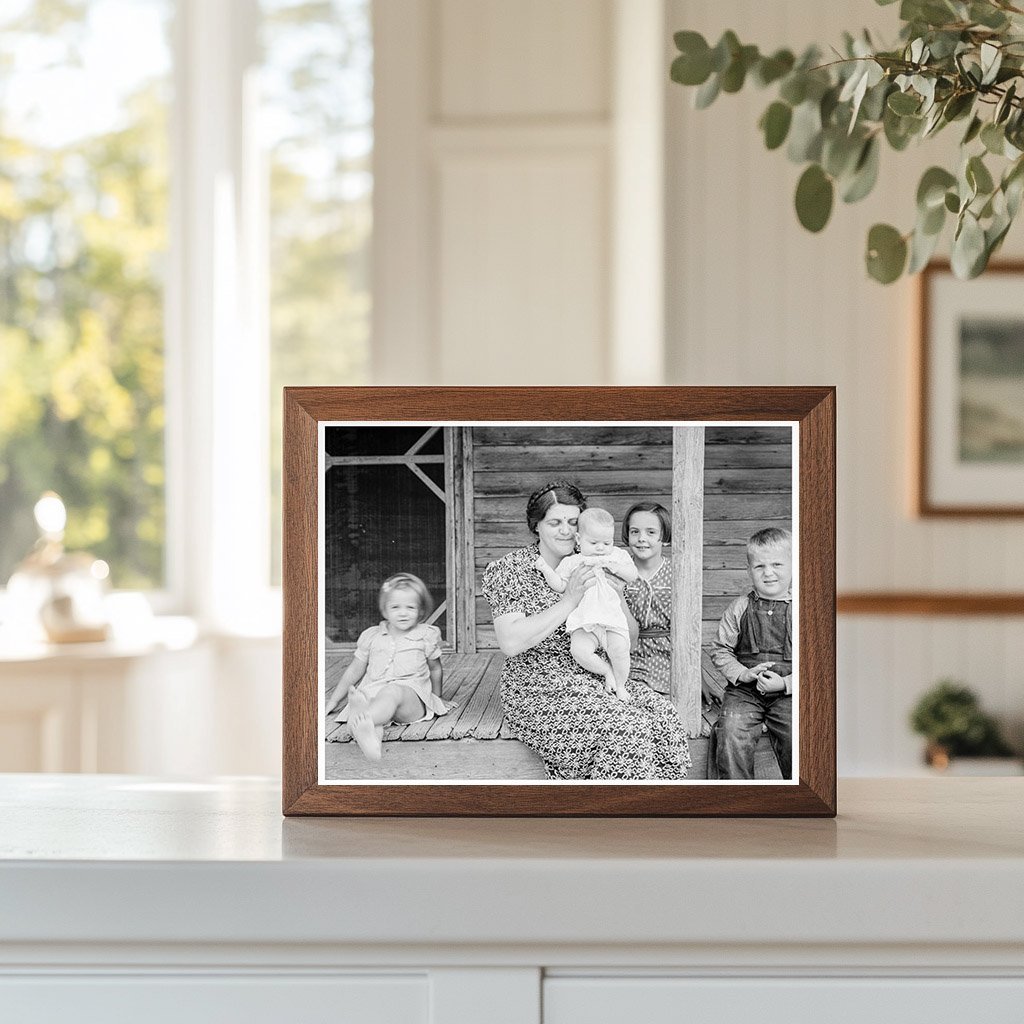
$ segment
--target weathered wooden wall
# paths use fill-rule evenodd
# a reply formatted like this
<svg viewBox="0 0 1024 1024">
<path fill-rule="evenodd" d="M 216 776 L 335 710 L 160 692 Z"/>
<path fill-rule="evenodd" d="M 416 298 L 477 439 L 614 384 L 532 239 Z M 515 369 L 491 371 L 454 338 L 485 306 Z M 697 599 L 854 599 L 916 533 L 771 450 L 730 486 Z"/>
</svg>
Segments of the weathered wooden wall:
<svg viewBox="0 0 1024 1024">
<path fill-rule="evenodd" d="M 606 508 L 616 517 L 617 533 L 626 509 L 639 500 L 655 500 L 671 510 L 672 432 L 671 427 L 474 427 L 471 465 L 473 502 L 477 643 L 482 649 L 495 647 L 490 610 L 479 588 L 486 563 L 532 541 L 525 522 L 525 504 L 530 493 L 551 480 L 565 478 L 577 484 L 591 503 Z M 704 637 L 710 637 L 728 601 L 747 587 L 745 540 L 753 531 L 767 525 L 789 525 L 791 513 L 791 460 L 790 427 L 708 427 L 705 452 Z"/>
</svg>

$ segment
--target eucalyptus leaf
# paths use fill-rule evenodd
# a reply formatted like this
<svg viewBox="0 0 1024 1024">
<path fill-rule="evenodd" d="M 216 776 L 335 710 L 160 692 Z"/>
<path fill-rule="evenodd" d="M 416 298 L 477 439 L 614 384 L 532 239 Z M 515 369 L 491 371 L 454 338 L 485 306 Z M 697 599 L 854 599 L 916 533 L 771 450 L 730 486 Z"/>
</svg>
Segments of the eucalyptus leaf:
<svg viewBox="0 0 1024 1024">
<path fill-rule="evenodd" d="M 719 75 L 715 73 L 711 75 L 707 81 L 701 86 L 700 86 L 695 94 L 694 103 L 696 109 L 705 109 L 711 105 L 719 94 L 721 88 Z"/>
<path fill-rule="evenodd" d="M 735 55 L 740 51 L 741 45 L 737 36 L 732 30 L 727 30 L 722 35 L 711 53 L 711 70 L 719 74 L 726 70 L 732 63 Z"/>
<path fill-rule="evenodd" d="M 891 283 L 900 277 L 903 272 L 907 259 L 907 246 L 906 241 L 897 229 L 887 224 L 876 224 L 869 231 L 867 241 L 866 265 L 869 275 L 875 280 L 883 284 Z"/>
<path fill-rule="evenodd" d="M 907 272 L 911 274 L 917 273 L 925 267 L 931 259 L 937 247 L 941 232 L 926 233 L 919 226 L 914 232 L 911 239 L 910 251 Z"/>
<path fill-rule="evenodd" d="M 823 133 L 821 163 L 827 174 L 837 179 L 853 171 L 863 149 L 865 142 L 863 134 L 859 137 L 851 137 L 835 127 Z"/>
<path fill-rule="evenodd" d="M 768 150 L 774 150 L 781 146 L 785 140 L 788 133 L 792 119 L 792 108 L 780 101 L 774 101 L 766 110 L 762 116 L 760 124 L 764 133 L 765 145 Z"/>
<path fill-rule="evenodd" d="M 982 73 L 981 86 L 987 86 L 994 83 L 1002 62 L 1002 50 L 987 40 L 980 46 L 980 58 Z"/>
<path fill-rule="evenodd" d="M 889 108 L 894 114 L 902 116 L 915 114 L 920 109 L 920 99 L 913 94 L 895 91 L 889 95 L 887 103 Z"/>
<path fill-rule="evenodd" d="M 979 222 L 969 211 L 964 211 L 961 221 L 954 239 L 951 254 L 951 266 L 954 273 L 959 279 L 967 279 L 976 276 L 975 266 L 984 259 L 986 248 L 985 234 Z"/>
<path fill-rule="evenodd" d="M 972 184 L 977 194 L 989 194 L 994 190 L 994 184 L 991 175 L 980 156 L 973 156 L 968 161 L 966 172 L 968 182 Z"/>
<path fill-rule="evenodd" d="M 847 203 L 855 203 L 867 196 L 871 191 L 876 183 L 879 170 L 879 146 L 877 137 L 870 137 L 865 144 L 857 164 L 851 178 L 842 191 L 842 200 Z"/>
<path fill-rule="evenodd" d="M 760 86 L 765 87 L 782 78 L 791 71 L 795 63 L 795 57 L 791 51 L 784 49 L 780 49 L 770 56 L 764 57 L 756 64 L 753 70 L 753 78 Z"/>
<path fill-rule="evenodd" d="M 892 83 L 882 77 L 877 83 L 869 86 L 862 103 L 860 113 L 860 121 L 880 122 L 886 108 L 886 101 L 893 89 Z"/>
<path fill-rule="evenodd" d="M 976 268 L 975 276 L 983 271 L 991 255 L 1000 248 L 1012 222 L 1012 218 L 1004 213 L 995 219 L 991 225 L 985 230 L 985 261 L 983 265 Z"/>
<path fill-rule="evenodd" d="M 960 198 L 957 192 L 947 192 L 944 201 L 944 205 L 948 212 L 955 214 L 959 213 L 961 206 Z"/>
<path fill-rule="evenodd" d="M 944 123 L 944 107 L 936 105 L 931 108 L 931 111 L 926 120 L 925 126 L 922 133 L 922 137 L 926 137 L 934 133 L 942 127 Z"/>
<path fill-rule="evenodd" d="M 1012 110 L 1012 104 L 1016 94 L 1016 83 L 1011 83 L 1006 89 L 997 106 L 993 118 L 995 123 L 1000 124 L 1006 121 Z"/>
<path fill-rule="evenodd" d="M 1019 176 L 1009 183 L 1004 185 L 1004 192 L 1007 202 L 1007 213 L 1011 221 L 1016 217 L 1020 209 L 1022 197 L 1024 197 L 1024 177 Z"/>
<path fill-rule="evenodd" d="M 938 235 L 944 226 L 947 212 L 946 206 L 944 202 L 925 211 L 919 211 L 917 229 L 927 235 Z"/>
<path fill-rule="evenodd" d="M 721 87 L 723 92 L 730 93 L 738 92 L 743 87 L 747 73 L 760 56 L 756 47 L 743 46 L 734 56 L 732 62 L 721 74 Z"/>
<path fill-rule="evenodd" d="M 970 4 L 968 16 L 972 22 L 994 30 L 1000 30 L 1007 25 L 1008 20 L 1005 14 L 994 7 L 989 3 L 975 2 Z"/>
<path fill-rule="evenodd" d="M 970 122 L 961 142 L 961 146 L 967 146 L 978 136 L 984 123 L 975 115 Z"/>
<path fill-rule="evenodd" d="M 925 171 L 919 183 L 916 198 L 918 208 L 922 213 L 944 204 L 947 190 L 955 184 L 957 180 L 955 176 L 943 168 L 936 166 L 932 166 Z"/>
<path fill-rule="evenodd" d="M 821 121 L 823 125 L 830 123 L 834 119 L 839 103 L 839 99 L 840 89 L 833 87 L 823 96 L 819 102 L 819 109 Z"/>
<path fill-rule="evenodd" d="M 671 63 L 670 78 L 681 85 L 699 85 L 706 81 L 711 73 L 711 52 L 703 36 L 695 32 L 678 32 L 675 36 L 676 45 L 681 52 Z"/>
<path fill-rule="evenodd" d="M 972 93 L 955 93 L 946 100 L 943 109 L 943 116 L 946 122 L 950 122 L 966 116 L 972 110 L 976 96 Z"/>
<path fill-rule="evenodd" d="M 1024 157 L 1018 159 L 1005 173 L 1002 180 L 1002 188 L 1007 201 L 1007 211 L 1012 220 L 1017 214 L 1020 208 L 1022 196 L 1024 196 Z"/>
<path fill-rule="evenodd" d="M 797 71 L 792 73 L 783 80 L 779 94 L 781 99 L 794 107 L 799 106 L 807 98 L 807 77 L 805 72 Z"/>
<path fill-rule="evenodd" d="M 822 145 L 820 110 L 818 104 L 812 101 L 806 101 L 794 110 L 788 138 L 787 155 L 792 162 L 798 163 L 818 159 L 821 153 Z"/>
<path fill-rule="evenodd" d="M 923 123 L 923 118 L 911 117 L 900 117 L 887 109 L 883 117 L 883 128 L 886 139 L 893 150 L 900 151 L 906 148 L 910 141 L 920 129 Z"/>
<path fill-rule="evenodd" d="M 987 151 L 994 155 L 1003 155 L 1006 141 L 1004 129 L 1000 125 L 989 122 L 982 127 L 980 134 L 980 138 Z"/>
<path fill-rule="evenodd" d="M 922 112 L 928 112 L 934 104 L 936 83 L 934 79 L 918 74 L 911 77 L 911 83 L 912 87 L 923 99 Z"/>
<path fill-rule="evenodd" d="M 832 181 L 817 164 L 810 164 L 799 179 L 795 195 L 795 206 L 799 221 L 808 231 L 817 232 L 824 228 L 830 217 L 833 203 L 834 191 Z"/>
<path fill-rule="evenodd" d="M 950 57 L 961 43 L 961 34 L 953 29 L 948 31 L 940 31 L 932 33 L 929 42 L 932 59 L 945 60 Z"/>
</svg>

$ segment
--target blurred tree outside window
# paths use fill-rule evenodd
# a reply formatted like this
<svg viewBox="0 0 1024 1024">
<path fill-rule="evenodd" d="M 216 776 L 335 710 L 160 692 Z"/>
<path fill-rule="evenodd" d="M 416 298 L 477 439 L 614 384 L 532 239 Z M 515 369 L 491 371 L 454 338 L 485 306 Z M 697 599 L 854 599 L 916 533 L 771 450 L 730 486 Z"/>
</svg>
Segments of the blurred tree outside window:
<svg viewBox="0 0 1024 1024">
<path fill-rule="evenodd" d="M 373 52 L 370 0 L 261 0 L 263 61 L 261 127 L 269 164 L 269 359 L 271 451 L 271 580 L 280 582 L 281 434 L 281 388 L 287 385 L 336 385 L 365 383 L 368 376 L 371 299 L 370 256 L 372 201 L 373 89 Z"/>
<path fill-rule="evenodd" d="M 165 522 L 163 269 L 167 250 L 168 192 L 168 120 L 172 88 L 171 0 L 6 0 L 0 10 L 0 534 L 0 587 L 36 538 L 31 509 L 43 490 L 58 490 L 68 506 L 67 547 L 88 550 L 108 561 L 115 587 L 152 589 L 164 584 Z"/>
</svg>

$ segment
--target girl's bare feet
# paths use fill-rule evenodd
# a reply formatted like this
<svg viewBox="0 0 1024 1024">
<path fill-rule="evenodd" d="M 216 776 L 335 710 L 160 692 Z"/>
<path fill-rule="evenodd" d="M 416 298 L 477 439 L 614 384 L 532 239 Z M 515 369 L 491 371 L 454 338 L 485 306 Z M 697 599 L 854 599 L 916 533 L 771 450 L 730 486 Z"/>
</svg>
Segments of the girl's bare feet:
<svg viewBox="0 0 1024 1024">
<path fill-rule="evenodd" d="M 382 744 L 375 725 L 370 715 L 364 710 L 350 718 L 350 726 L 353 737 L 365 756 L 372 761 L 380 761 L 382 757 Z"/>
<path fill-rule="evenodd" d="M 336 720 L 351 722 L 355 716 L 366 711 L 369 705 L 369 701 L 360 690 L 354 689 L 349 696 L 347 705 Z"/>
</svg>

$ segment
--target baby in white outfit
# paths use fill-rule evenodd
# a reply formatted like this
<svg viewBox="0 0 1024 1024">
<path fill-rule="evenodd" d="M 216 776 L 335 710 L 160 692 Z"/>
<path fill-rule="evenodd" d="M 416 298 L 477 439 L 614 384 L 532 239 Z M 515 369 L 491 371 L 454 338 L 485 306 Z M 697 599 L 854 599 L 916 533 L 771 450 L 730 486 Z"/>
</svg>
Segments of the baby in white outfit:
<svg viewBox="0 0 1024 1024">
<path fill-rule="evenodd" d="M 626 684 L 630 668 L 630 644 L 627 624 L 620 597 L 606 579 L 606 571 L 628 582 L 635 580 L 639 573 L 627 552 L 614 546 L 614 518 L 606 509 L 588 508 L 579 515 L 577 526 L 578 554 L 567 556 L 553 569 L 539 555 L 536 564 L 553 590 L 564 594 L 569 576 L 580 565 L 593 567 L 596 583 L 588 587 L 578 605 L 567 617 L 565 625 L 570 635 L 572 657 L 581 667 L 604 678 L 606 690 L 625 702 L 631 699 Z M 610 664 L 597 653 L 600 648 L 607 653 Z"/>
</svg>

